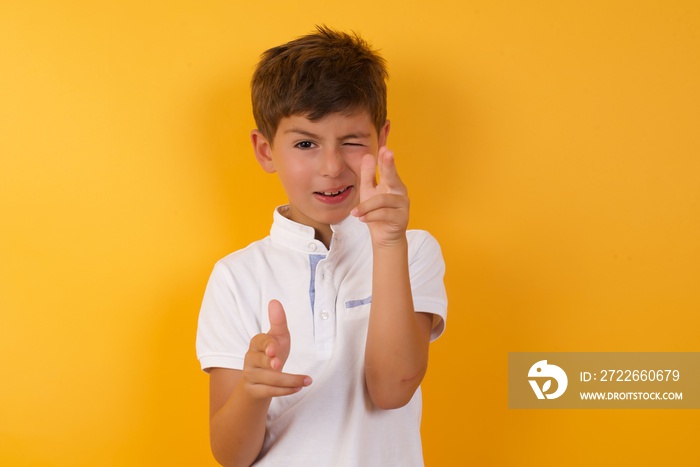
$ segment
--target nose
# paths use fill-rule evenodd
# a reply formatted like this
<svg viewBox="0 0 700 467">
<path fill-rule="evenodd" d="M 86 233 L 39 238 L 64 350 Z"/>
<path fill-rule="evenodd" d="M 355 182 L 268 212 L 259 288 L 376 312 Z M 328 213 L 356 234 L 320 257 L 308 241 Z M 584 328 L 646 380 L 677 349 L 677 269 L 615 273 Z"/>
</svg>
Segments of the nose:
<svg viewBox="0 0 700 467">
<path fill-rule="evenodd" d="M 339 149 L 334 147 L 332 148 L 328 148 L 322 152 L 320 164 L 321 165 L 320 169 L 321 175 L 329 177 L 338 177 L 344 170 L 346 164 L 343 155 Z"/>
</svg>

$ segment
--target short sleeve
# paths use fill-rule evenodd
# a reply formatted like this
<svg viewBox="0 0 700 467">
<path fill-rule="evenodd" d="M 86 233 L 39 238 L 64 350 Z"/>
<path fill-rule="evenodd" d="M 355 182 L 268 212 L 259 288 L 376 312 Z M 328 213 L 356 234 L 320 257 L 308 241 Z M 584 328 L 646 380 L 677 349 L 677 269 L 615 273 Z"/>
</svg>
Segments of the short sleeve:
<svg viewBox="0 0 700 467">
<path fill-rule="evenodd" d="M 409 243 L 409 272 L 414 305 L 414 309 L 418 312 L 424 312 L 433 314 L 433 327 L 431 333 L 431 342 L 444 333 L 447 314 L 447 298 L 444 283 L 445 266 L 440 247 L 436 239 L 426 231 L 418 230 L 412 230 L 407 232 Z"/>
<path fill-rule="evenodd" d="M 246 308 L 239 285 L 235 280 L 232 271 L 233 265 L 226 262 L 226 258 L 215 265 L 206 287 L 199 316 L 196 340 L 196 352 L 202 369 L 206 371 L 211 368 L 217 367 L 242 370 L 245 356 L 248 349 L 251 338 L 260 332 L 260 323 L 256 316 L 242 311 Z"/>
</svg>

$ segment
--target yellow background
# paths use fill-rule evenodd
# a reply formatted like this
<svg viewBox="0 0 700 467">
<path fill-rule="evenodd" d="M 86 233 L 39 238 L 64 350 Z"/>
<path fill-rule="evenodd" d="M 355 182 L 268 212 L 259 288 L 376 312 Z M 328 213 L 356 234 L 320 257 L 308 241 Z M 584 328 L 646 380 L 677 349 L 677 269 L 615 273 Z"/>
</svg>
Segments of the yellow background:
<svg viewBox="0 0 700 467">
<path fill-rule="evenodd" d="M 426 461 L 429 466 L 662 465 L 697 465 L 698 411 L 507 410 L 507 351 L 697 351 L 700 321 L 700 3 L 693 1 L 358 1 L 333 4 L 327 1 L 33 1 L 2 1 L 0 17 L 0 466 L 213 465 L 207 443 L 207 376 L 199 371 L 194 352 L 196 321 L 204 286 L 215 260 L 267 234 L 273 207 L 286 201 L 274 178 L 258 169 L 250 149 L 249 77 L 261 51 L 310 31 L 317 22 L 362 33 L 389 60 L 390 142 L 412 198 L 412 227 L 429 229 L 441 242 L 448 266 L 447 284 L 450 303 L 447 333 L 433 345 L 425 390 L 423 433 Z"/>
</svg>

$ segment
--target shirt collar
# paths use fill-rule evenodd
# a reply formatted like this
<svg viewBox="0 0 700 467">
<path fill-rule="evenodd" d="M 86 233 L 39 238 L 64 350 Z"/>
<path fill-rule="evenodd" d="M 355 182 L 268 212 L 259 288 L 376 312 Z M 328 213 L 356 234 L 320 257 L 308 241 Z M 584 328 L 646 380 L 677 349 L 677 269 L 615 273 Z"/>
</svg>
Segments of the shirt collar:
<svg viewBox="0 0 700 467">
<path fill-rule="evenodd" d="M 289 248 L 311 254 L 319 254 L 326 255 L 329 251 L 321 241 L 315 239 L 315 231 L 312 227 L 297 223 L 289 219 L 282 214 L 289 207 L 285 205 L 276 208 L 273 214 L 273 222 L 270 232 L 272 240 Z M 333 236 L 331 242 L 331 249 L 342 249 L 368 234 L 368 229 L 366 225 L 354 216 L 350 215 L 339 223 L 331 225 Z"/>
</svg>

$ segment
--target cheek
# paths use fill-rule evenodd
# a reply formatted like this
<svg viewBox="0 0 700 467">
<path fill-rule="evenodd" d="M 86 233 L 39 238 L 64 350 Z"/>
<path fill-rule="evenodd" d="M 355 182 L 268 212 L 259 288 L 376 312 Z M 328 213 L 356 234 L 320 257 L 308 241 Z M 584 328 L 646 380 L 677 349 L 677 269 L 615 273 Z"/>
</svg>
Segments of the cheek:
<svg viewBox="0 0 700 467">
<path fill-rule="evenodd" d="M 277 167 L 277 170 L 280 180 L 287 190 L 298 188 L 303 188 L 309 183 L 313 176 L 313 170 L 306 165 L 300 164 L 291 164 L 287 163 Z"/>
<path fill-rule="evenodd" d="M 346 152 L 344 155 L 344 161 L 346 166 L 352 171 L 357 174 L 361 173 L 360 172 L 361 162 L 364 155 L 372 152 L 366 148 L 362 148 L 360 149 Z"/>
</svg>

